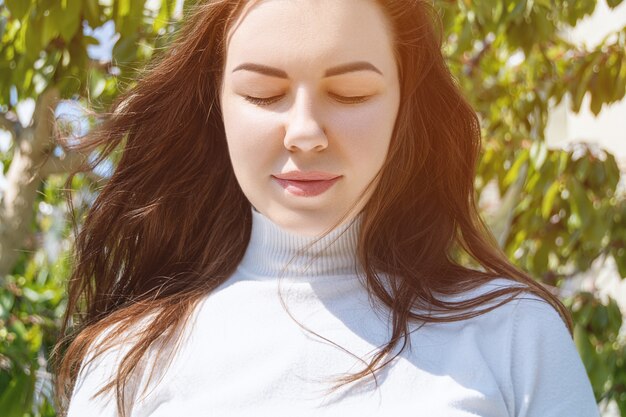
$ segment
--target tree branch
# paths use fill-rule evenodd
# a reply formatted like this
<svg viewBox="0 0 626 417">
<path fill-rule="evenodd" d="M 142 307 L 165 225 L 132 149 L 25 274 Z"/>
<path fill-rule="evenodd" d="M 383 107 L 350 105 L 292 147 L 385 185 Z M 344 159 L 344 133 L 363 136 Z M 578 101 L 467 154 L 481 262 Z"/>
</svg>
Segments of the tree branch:
<svg viewBox="0 0 626 417">
<path fill-rule="evenodd" d="M 50 175 L 59 174 L 63 174 L 73 172 L 89 160 L 84 154 L 80 154 L 76 152 L 68 152 L 61 158 L 55 155 L 49 155 L 41 166 L 38 171 L 38 176 L 43 179 Z M 99 183 L 108 181 L 107 178 L 97 174 L 91 170 L 82 172 L 84 175 Z"/>
<path fill-rule="evenodd" d="M 54 141 L 53 139 L 54 111 L 60 99 L 59 90 L 55 87 L 49 87 L 39 96 L 34 113 L 34 119 L 35 133 L 33 138 L 32 149 L 34 154 L 45 151 Z"/>
<path fill-rule="evenodd" d="M 526 180 L 528 169 L 528 162 L 521 167 L 520 172 L 514 183 L 510 185 L 507 191 L 502 198 L 500 205 L 497 211 L 492 217 L 491 221 L 489 222 L 492 232 L 496 238 L 500 248 L 504 248 L 507 239 L 509 235 L 513 218 L 514 210 L 519 201 L 522 189 Z"/>
<path fill-rule="evenodd" d="M 44 161 L 38 172 L 40 177 L 44 178 L 53 174 L 59 174 L 72 172 L 87 161 L 87 157 L 85 155 L 72 152 L 65 155 L 61 158 L 55 155 L 49 155 Z"/>
<path fill-rule="evenodd" d="M 19 125 L 19 121 L 12 118 L 14 117 L 8 117 L 14 115 L 7 113 L 0 113 L 0 128 L 9 132 L 12 136 L 14 140 L 18 137 Z"/>
</svg>

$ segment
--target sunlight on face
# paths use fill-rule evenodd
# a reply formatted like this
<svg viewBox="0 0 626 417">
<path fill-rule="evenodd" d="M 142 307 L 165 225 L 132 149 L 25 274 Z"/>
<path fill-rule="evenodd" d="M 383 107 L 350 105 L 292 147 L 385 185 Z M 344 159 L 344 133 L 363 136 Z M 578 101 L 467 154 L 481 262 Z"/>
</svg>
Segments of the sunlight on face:
<svg viewBox="0 0 626 417">
<path fill-rule="evenodd" d="M 236 177 L 244 193 L 254 207 L 273 221 L 291 232 L 312 235 L 320 234 L 355 204 L 358 197 L 380 169 L 386 157 L 399 106 L 400 92 L 391 31 L 382 10 L 372 0 L 261 0 L 249 6 L 231 28 L 220 99 L 229 152 Z M 292 171 L 319 171 L 339 177 L 331 182 L 278 181 L 275 176 Z M 359 213 L 367 197 L 350 216 Z"/>
</svg>

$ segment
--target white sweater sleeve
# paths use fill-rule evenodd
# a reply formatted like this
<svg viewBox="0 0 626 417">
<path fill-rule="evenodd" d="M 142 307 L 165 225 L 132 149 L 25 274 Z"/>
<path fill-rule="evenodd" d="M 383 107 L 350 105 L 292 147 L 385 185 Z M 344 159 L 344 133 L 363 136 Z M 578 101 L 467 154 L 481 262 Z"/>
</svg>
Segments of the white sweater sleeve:
<svg viewBox="0 0 626 417">
<path fill-rule="evenodd" d="M 114 391 L 109 391 L 94 399 L 92 396 L 107 383 L 111 380 L 117 370 L 118 363 L 115 359 L 118 353 L 114 348 L 100 356 L 90 363 L 82 367 L 78 376 L 73 390 L 68 409 L 67 417 L 80 417 L 88 415 L 91 417 L 111 417 L 118 416 Z"/>
<path fill-rule="evenodd" d="M 514 417 L 600 417 L 599 410 L 584 366 L 565 324 L 555 309 L 545 301 L 533 295 L 524 294 L 515 309 L 512 336 L 511 376 L 514 395 L 515 408 Z"/>
<path fill-rule="evenodd" d="M 117 344 L 88 363 L 86 361 L 94 356 L 94 347 L 99 346 L 101 341 L 108 337 L 110 330 L 109 328 L 99 335 L 89 349 L 82 363 L 68 406 L 67 417 L 118 417 L 115 387 L 95 398 L 91 397 L 116 376 L 119 366 L 124 357 L 130 350 L 133 345 L 133 340 L 127 339 Z M 145 364 L 142 360 L 131 375 L 125 388 L 126 416 L 130 417 L 135 404 L 139 384 L 144 375 Z"/>
</svg>

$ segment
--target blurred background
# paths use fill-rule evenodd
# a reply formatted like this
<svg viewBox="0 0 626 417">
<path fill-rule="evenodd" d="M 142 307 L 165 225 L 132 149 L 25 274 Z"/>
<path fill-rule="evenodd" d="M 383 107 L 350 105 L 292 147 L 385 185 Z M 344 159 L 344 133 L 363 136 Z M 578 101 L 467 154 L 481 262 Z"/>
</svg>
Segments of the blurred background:
<svg viewBox="0 0 626 417">
<path fill-rule="evenodd" d="M 433 0 L 444 24 L 444 50 L 451 70 L 482 120 L 483 152 L 476 183 L 482 213 L 511 260 L 557 292 L 574 315 L 575 343 L 586 367 L 602 416 L 626 416 L 626 330 L 622 324 L 626 308 L 626 99 L 626 3 L 619 0 Z M 0 0 L 0 413 L 3 417 L 54 416 L 49 357 L 65 306 L 64 286 L 71 266 L 72 226 L 63 191 L 67 173 L 91 155 L 73 154 L 54 140 L 60 132 L 78 140 L 96 122 L 85 110 L 103 111 L 120 90 L 130 87 L 139 70 L 169 42 L 192 0 Z M 71 186 L 78 225 L 117 162 L 112 160 L 90 173 L 76 176 Z"/>
</svg>

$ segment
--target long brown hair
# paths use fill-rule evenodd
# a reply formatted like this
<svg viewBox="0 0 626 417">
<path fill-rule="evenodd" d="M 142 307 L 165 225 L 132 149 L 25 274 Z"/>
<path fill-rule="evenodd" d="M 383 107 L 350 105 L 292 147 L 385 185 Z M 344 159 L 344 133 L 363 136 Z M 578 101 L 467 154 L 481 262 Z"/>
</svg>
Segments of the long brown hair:
<svg viewBox="0 0 626 417">
<path fill-rule="evenodd" d="M 68 285 L 68 306 L 53 357 L 60 356 L 55 372 L 57 400 L 64 411 L 81 365 L 91 346 L 97 344 L 101 354 L 140 322 L 148 322 L 119 366 L 118 373 L 98 394 L 115 388 L 119 414 L 125 416 L 124 390 L 129 378 L 151 346 L 175 342 L 197 303 L 232 275 L 245 252 L 251 232 L 251 206 L 236 181 L 228 155 L 218 96 L 225 59 L 227 31 L 247 2 L 243 0 L 208 0 L 199 2 L 189 14 L 172 46 L 147 68 L 134 87 L 120 95 L 109 113 L 101 114 L 101 123 L 78 144 L 69 145 L 81 152 L 99 149 L 99 158 L 68 176 L 68 188 L 74 174 L 94 168 L 121 146 L 123 152 L 115 170 L 90 209 L 75 240 L 75 264 Z M 400 77 L 401 101 L 387 159 L 378 176 L 376 185 L 363 210 L 357 256 L 366 274 L 367 292 L 391 311 L 394 329 L 390 340 L 361 372 L 339 379 L 339 386 L 361 379 L 388 364 L 379 364 L 402 339 L 406 347 L 409 321 L 446 322 L 470 318 L 494 309 L 527 290 L 553 305 L 572 332 L 571 315 L 557 297 L 527 274 L 513 265 L 499 248 L 478 213 L 473 182 L 481 144 L 479 119 L 460 91 L 441 54 L 442 32 L 438 17 L 429 2 L 421 0 L 376 0 L 388 17 L 395 40 L 395 53 Z M 459 295 L 497 277 L 505 277 L 524 284 L 518 287 L 507 287 L 458 303 L 447 303 L 434 295 Z M 489 308 L 460 313 L 503 296 L 509 296 Z M 456 255 L 461 252 L 477 266 L 462 265 Z M 114 331 L 99 345 L 99 338 L 107 328 Z M 459 313 L 439 318 L 431 312 Z M 429 314 L 417 314 L 417 308 L 428 310 Z"/>
</svg>

